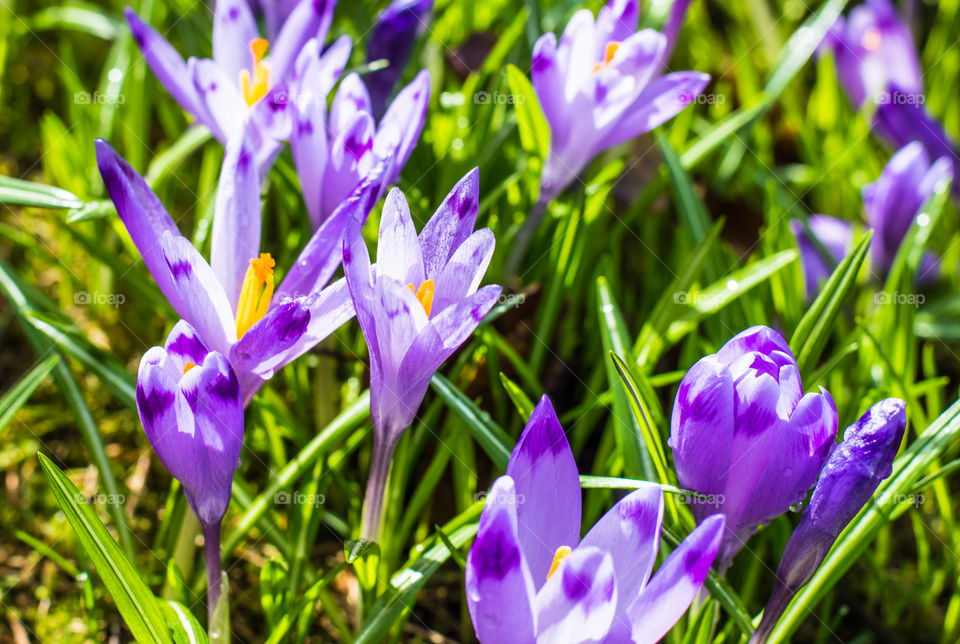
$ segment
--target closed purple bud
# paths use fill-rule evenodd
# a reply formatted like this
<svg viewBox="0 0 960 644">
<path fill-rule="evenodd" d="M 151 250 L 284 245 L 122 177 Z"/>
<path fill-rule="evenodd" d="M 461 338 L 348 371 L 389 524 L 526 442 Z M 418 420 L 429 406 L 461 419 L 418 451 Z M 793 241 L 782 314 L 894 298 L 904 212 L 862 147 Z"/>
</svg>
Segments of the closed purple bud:
<svg viewBox="0 0 960 644">
<path fill-rule="evenodd" d="M 807 223 L 809 231 L 804 226 L 802 221 L 795 219 L 790 221 L 790 228 L 797 241 L 800 252 L 805 281 L 807 297 L 812 300 L 819 292 L 821 286 L 829 277 L 838 264 L 846 255 L 850 248 L 852 240 L 852 229 L 849 222 L 825 215 L 814 215 L 809 217 Z M 825 258 L 823 253 L 811 237 L 811 233 L 827 253 L 830 261 Z"/>
<path fill-rule="evenodd" d="M 385 110 L 388 99 L 403 72 L 417 38 L 427 26 L 433 6 L 433 0 L 395 0 L 378 15 L 367 48 L 367 63 L 386 59 L 387 65 L 366 75 L 365 81 L 370 93 L 373 114 L 379 120 Z"/>
<path fill-rule="evenodd" d="M 774 590 L 751 642 L 763 642 L 769 636 L 790 600 L 812 578 L 840 533 L 869 500 L 881 482 L 889 476 L 906 427 L 906 405 L 901 399 L 889 398 L 876 403 L 857 421 L 846 429 L 843 440 L 824 465 L 802 518 L 787 544 L 778 569 Z"/>
<path fill-rule="evenodd" d="M 781 514 L 804 498 L 834 445 L 838 416 L 831 395 L 825 389 L 804 395 L 796 362 L 782 335 L 769 328 L 758 326 L 745 330 L 727 342 L 716 354 L 706 356 L 692 366 L 681 382 L 673 410 L 670 438 L 679 484 L 702 495 L 691 499 L 693 513 L 699 522 L 714 512 L 726 514 L 727 524 L 718 564 L 722 571 L 758 526 Z"/>
</svg>

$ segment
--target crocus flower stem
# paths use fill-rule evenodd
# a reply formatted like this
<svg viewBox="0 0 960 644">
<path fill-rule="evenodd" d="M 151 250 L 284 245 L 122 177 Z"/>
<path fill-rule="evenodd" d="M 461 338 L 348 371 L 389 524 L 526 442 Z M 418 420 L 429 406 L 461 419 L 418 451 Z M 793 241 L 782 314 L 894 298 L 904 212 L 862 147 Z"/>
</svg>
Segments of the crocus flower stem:
<svg viewBox="0 0 960 644">
<path fill-rule="evenodd" d="M 208 629 L 215 629 L 215 612 L 220 599 L 221 591 L 220 539 L 221 526 L 219 522 L 203 526 L 202 530 L 204 538 L 204 548 L 208 585 L 207 597 L 208 619 Z"/>
<path fill-rule="evenodd" d="M 383 512 L 386 499 L 386 491 L 392 460 L 392 456 L 396 446 L 396 441 L 387 440 L 382 442 L 379 437 L 375 437 L 370 470 L 362 515 L 361 539 L 379 542 L 383 518 Z"/>
</svg>

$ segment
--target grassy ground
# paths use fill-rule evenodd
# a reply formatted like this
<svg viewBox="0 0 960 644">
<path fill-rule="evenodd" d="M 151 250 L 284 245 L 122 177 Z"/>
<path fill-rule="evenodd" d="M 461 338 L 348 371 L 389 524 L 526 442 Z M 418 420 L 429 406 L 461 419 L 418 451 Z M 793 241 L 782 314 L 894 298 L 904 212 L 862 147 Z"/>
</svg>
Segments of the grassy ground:
<svg viewBox="0 0 960 644">
<path fill-rule="evenodd" d="M 244 451 L 224 529 L 235 641 L 261 642 L 277 630 L 277 616 L 291 612 L 290 641 L 381 641 L 472 641 L 460 568 L 485 490 L 500 471 L 490 445 L 516 440 L 532 401 L 547 392 L 557 406 L 583 474 L 657 479 L 642 456 L 648 445 L 627 444 L 638 423 L 609 352 L 622 356 L 648 408 L 655 444 L 665 445 L 676 384 L 694 361 L 749 325 L 767 323 L 791 337 L 809 307 L 788 219 L 821 212 L 862 223 L 861 186 L 875 179 L 891 154 L 841 94 L 830 58 L 815 59 L 807 40 L 845 7 L 844 1 L 758 0 L 692 4 L 670 66 L 712 74 L 705 99 L 657 131 L 599 157 L 584 175 L 585 184 L 553 203 L 516 274 L 503 275 L 504 263 L 535 200 L 537 150 L 524 148 L 514 104 L 477 99 L 478 92 L 509 95 L 506 65 L 528 70 L 533 40 L 545 30 L 559 31 L 580 3 L 491 0 L 481 3 L 442 0 L 407 72 L 428 66 L 434 85 L 427 124 L 400 182 L 419 228 L 465 171 L 480 166 L 482 224 L 495 230 L 498 247 L 486 281 L 504 283 L 509 297 L 442 370 L 396 454 L 379 575 L 381 594 L 390 575 L 408 567 L 429 572 L 397 600 L 388 593 L 374 604 L 350 566 L 321 583 L 344 559 L 344 541 L 356 533 L 372 442 L 366 403 L 365 346 L 355 322 L 278 374 L 248 409 Z M 151 183 L 186 235 L 206 252 L 222 148 L 195 130 L 145 66 L 121 19 L 122 2 L 62 5 L 48 0 L 4 0 L 0 25 L 0 174 L 68 189 L 84 203 L 52 208 L 5 204 L 0 209 L 0 390 L 40 383 L 0 432 L 0 610 L 0 641 L 127 641 L 126 628 L 50 491 L 35 454 L 44 453 L 77 485 L 156 594 L 177 599 L 204 620 L 202 554 L 185 499 L 150 450 L 133 407 L 132 387 L 139 359 L 176 321 L 105 198 L 93 157 L 93 138 L 106 137 Z M 955 446 L 960 310 L 957 270 L 945 270 L 918 306 L 882 304 L 877 292 L 915 293 L 908 273 L 882 284 L 864 267 L 801 368 L 806 390 L 823 384 L 836 399 L 842 430 L 881 396 L 905 398 L 910 420 L 899 472 L 884 493 L 852 526 L 789 619 L 797 641 L 951 642 L 960 638 Z M 766 603 L 778 557 L 799 515 L 788 513 L 760 531 L 726 576 L 728 600 L 710 600 L 671 634 L 668 641 L 741 641 L 737 610 L 755 617 Z M 930 108 L 954 135 L 960 134 L 960 1 L 912 2 Z M 264 243 L 281 267 L 289 265 L 310 233 L 289 150 L 272 171 L 265 200 Z M 134 6 L 183 51 L 208 56 L 210 17 L 202 3 L 141 1 Z M 935 228 L 926 243 L 956 267 L 960 253 L 956 208 L 944 196 L 929 206 Z M 333 34 L 365 35 L 382 3 L 363 1 L 338 6 Z M 619 492 L 595 488 L 585 492 L 585 526 L 607 509 Z M 669 4 L 645 2 L 641 22 L 659 28 Z M 282 494 L 323 495 L 322 505 L 282 503 Z M 668 527 L 682 533 L 690 526 L 684 509 Z M 295 602 L 312 586 L 315 598 L 300 610 Z"/>
</svg>

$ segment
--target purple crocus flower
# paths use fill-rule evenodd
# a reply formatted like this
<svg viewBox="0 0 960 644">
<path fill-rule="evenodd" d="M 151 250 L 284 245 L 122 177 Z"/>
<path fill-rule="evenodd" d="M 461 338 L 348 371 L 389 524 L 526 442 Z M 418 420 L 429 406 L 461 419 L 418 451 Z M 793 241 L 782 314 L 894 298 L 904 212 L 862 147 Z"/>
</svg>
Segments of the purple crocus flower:
<svg viewBox="0 0 960 644">
<path fill-rule="evenodd" d="M 580 539 L 581 491 L 577 466 L 563 430 L 548 398 L 544 395 L 533 412 L 509 460 L 506 475 L 497 478 L 487 496 L 475 541 L 468 555 L 466 569 L 466 596 L 477 639 L 484 644 L 517 643 L 656 642 L 674 626 L 700 591 L 719 548 L 724 525 L 722 514 L 706 518 L 670 555 L 651 579 L 658 550 L 664 507 L 660 486 L 647 484 L 623 498 Z"/>
<path fill-rule="evenodd" d="M 264 174 L 289 135 L 292 122 L 285 83 L 302 48 L 312 38 L 323 41 L 331 23 L 335 0 L 300 0 L 272 42 L 259 36 L 254 15 L 246 0 L 216 0 L 213 28 L 213 59 L 189 57 L 186 63 L 168 41 L 139 17 L 130 7 L 125 14 L 134 38 L 144 57 L 159 80 L 184 109 L 205 126 L 224 145 L 248 121 L 258 167 Z"/>
<path fill-rule="evenodd" d="M 343 78 L 327 115 L 327 96 L 349 56 L 350 40 L 342 37 L 321 55 L 319 40 L 308 44 L 297 61 L 293 84 L 296 98 L 296 117 L 290 142 L 308 213 L 315 226 L 321 225 L 360 181 L 387 159 L 391 162 L 383 187 L 395 182 L 416 144 L 425 122 L 430 93 L 430 75 L 423 69 L 412 82 L 399 92 L 378 125 L 375 121 L 367 88 L 358 74 L 352 73 Z"/>
<path fill-rule="evenodd" d="M 718 564 L 722 571 L 760 524 L 766 523 L 803 499 L 833 447 L 838 423 L 835 405 L 827 390 L 804 395 L 797 364 L 786 342 L 778 332 L 763 326 L 752 327 L 731 338 L 716 354 L 706 356 L 693 365 L 682 380 L 674 403 L 669 444 L 673 451 L 679 484 L 704 496 L 694 500 L 693 512 L 698 521 L 714 511 L 726 514 L 727 524 Z"/>
<path fill-rule="evenodd" d="M 906 427 L 906 404 L 901 399 L 889 398 L 875 404 L 856 422 L 846 429 L 843 440 L 824 465 L 803 516 L 788 542 L 778 568 L 773 592 L 764 612 L 762 620 L 751 641 L 759 644 L 766 641 L 791 599 L 812 578 L 841 532 L 869 500 L 881 482 L 889 476 Z"/>
<path fill-rule="evenodd" d="M 238 379 L 224 356 L 209 349 L 189 322 L 180 320 L 170 332 L 163 347 L 153 347 L 144 354 L 139 367 L 136 395 L 138 412 L 149 442 L 160 460 L 173 477 L 180 481 L 190 504 L 201 525 L 204 536 L 208 579 L 208 607 L 212 614 L 220 594 L 220 526 L 230 501 L 233 476 L 239 460 L 244 431 L 243 408 Z"/>
<path fill-rule="evenodd" d="M 822 285 L 829 277 L 839 262 L 843 260 L 852 244 L 853 233 L 850 222 L 826 215 L 811 215 L 807 221 L 809 233 L 801 220 L 796 219 L 790 220 L 790 228 L 797 241 L 801 256 L 807 296 L 811 300 L 817 295 Z M 832 261 L 828 262 L 811 237 L 811 233 L 827 252 Z"/>
<path fill-rule="evenodd" d="M 451 191 L 418 236 L 404 195 L 396 188 L 387 195 L 381 217 L 376 266 L 372 266 L 361 233 L 361 222 L 353 218 L 347 221 L 343 244 L 343 262 L 345 277 L 369 352 L 370 366 L 371 413 L 374 427 L 374 448 L 363 518 L 363 538 L 377 540 L 381 523 L 383 496 L 393 451 L 402 433 L 411 425 L 431 378 L 442 363 L 464 342 L 499 298 L 501 286 L 490 285 L 477 289 L 494 252 L 495 238 L 489 229 L 474 230 L 479 204 L 479 178 L 477 168 L 467 174 Z"/>
<path fill-rule="evenodd" d="M 558 44 L 554 33 L 544 34 L 535 44 L 532 63 L 532 83 L 551 131 L 550 152 L 542 170 L 540 202 L 549 202 L 574 180 L 592 159 L 602 151 L 649 131 L 671 118 L 693 101 L 709 82 L 709 75 L 690 71 L 659 75 L 668 45 L 665 35 L 649 29 L 636 32 L 638 21 L 638 0 L 611 0 L 600 12 L 596 20 L 588 9 L 580 10 L 571 18 Z"/>
<path fill-rule="evenodd" d="M 872 253 L 874 270 L 881 275 L 886 275 L 902 242 L 923 205 L 934 193 L 938 186 L 948 181 L 953 173 L 953 164 L 949 158 L 941 157 L 932 163 L 923 145 L 917 141 L 905 146 L 893 155 L 876 181 L 863 187 L 862 194 L 868 226 L 875 231 Z M 936 259 L 929 255 L 921 269 L 921 277 L 935 267 Z"/>
<path fill-rule="evenodd" d="M 366 85 L 369 89 L 373 114 L 378 120 L 384 112 L 388 100 L 408 61 L 417 38 L 427 25 L 433 6 L 433 0 L 393 0 L 378 16 L 367 45 L 367 62 L 371 63 L 378 60 L 387 60 L 387 66 L 371 72 L 365 76 Z"/>
<path fill-rule="evenodd" d="M 847 19 L 839 18 L 821 47 L 833 50 L 839 79 L 854 106 L 859 109 L 868 103 L 875 107 L 872 124 L 879 135 L 897 149 L 913 141 L 920 141 L 931 158 L 947 157 L 954 160 L 953 172 L 960 172 L 960 156 L 942 124 L 926 111 L 922 71 L 910 29 L 898 15 L 894 6 L 887 0 L 869 0 L 852 10 Z M 954 193 L 960 195 L 960 181 L 955 180 Z"/>
<path fill-rule="evenodd" d="M 228 143 L 216 200 L 210 264 L 184 236 L 146 183 L 104 140 L 97 140 L 97 162 L 107 190 L 127 230 L 160 289 L 177 312 L 195 328 L 206 345 L 227 357 L 238 377 L 244 405 L 277 370 L 311 348 L 354 315 L 346 284 L 342 279 L 324 288 L 340 264 L 342 230 L 347 219 L 364 220 L 379 192 L 382 172 L 359 186 L 323 226 L 316 231 L 276 289 L 273 275 L 274 261 L 269 253 L 260 253 L 261 226 L 259 185 L 250 142 L 243 136 Z"/>
</svg>

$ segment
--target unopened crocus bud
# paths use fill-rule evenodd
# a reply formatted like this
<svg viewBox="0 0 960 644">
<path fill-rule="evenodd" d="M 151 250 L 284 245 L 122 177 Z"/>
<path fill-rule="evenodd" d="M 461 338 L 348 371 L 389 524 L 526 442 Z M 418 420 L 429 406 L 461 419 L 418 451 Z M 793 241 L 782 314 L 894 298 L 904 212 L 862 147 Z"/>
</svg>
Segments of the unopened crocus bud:
<svg viewBox="0 0 960 644">
<path fill-rule="evenodd" d="M 408 61 L 417 37 L 426 28 L 433 5 L 433 0 L 394 0 L 378 16 L 367 46 L 367 63 L 386 59 L 387 65 L 366 75 L 365 80 L 370 95 L 372 111 L 377 120 L 381 117 L 386 107 L 387 101 L 403 71 Z"/>
<path fill-rule="evenodd" d="M 905 402 L 899 399 L 889 398 L 876 403 L 857 421 L 846 429 L 843 441 L 827 460 L 799 524 L 788 542 L 777 571 L 777 577 L 773 592 L 764 612 L 762 620 L 751 641 L 756 644 L 766 641 L 790 600 L 812 578 L 840 533 L 869 500 L 881 482 L 891 474 L 893 461 L 899 448 L 906 425 Z"/>
<path fill-rule="evenodd" d="M 796 362 L 782 335 L 769 328 L 758 326 L 745 330 L 727 342 L 717 353 L 703 358 L 691 367 L 681 382 L 673 410 L 670 437 L 679 483 L 703 496 L 692 498 L 692 510 L 699 523 L 714 512 L 726 515 L 726 530 L 717 565 L 722 571 L 756 529 L 804 499 L 834 444 L 838 416 L 831 396 L 824 390 L 804 395 Z"/>
<path fill-rule="evenodd" d="M 239 461 L 244 429 L 243 406 L 238 379 L 226 358 L 206 346 L 195 329 L 182 319 L 174 326 L 163 347 L 157 346 L 147 350 L 141 361 L 138 375 L 136 397 L 139 415 L 150 444 L 164 466 L 181 484 L 188 500 L 201 525 L 204 534 L 208 579 L 208 607 L 212 614 L 220 595 L 220 525 L 230 501 L 233 477 Z"/>
</svg>

